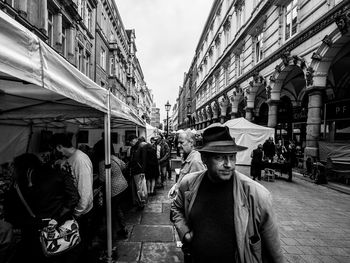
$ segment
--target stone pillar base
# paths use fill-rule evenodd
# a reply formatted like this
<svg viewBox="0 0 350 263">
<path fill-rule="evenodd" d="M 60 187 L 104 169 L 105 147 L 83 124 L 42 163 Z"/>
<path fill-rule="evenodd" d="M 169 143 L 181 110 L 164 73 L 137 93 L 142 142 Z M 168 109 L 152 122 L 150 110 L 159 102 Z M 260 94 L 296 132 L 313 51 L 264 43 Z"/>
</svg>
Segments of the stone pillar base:
<svg viewBox="0 0 350 263">
<path fill-rule="evenodd" d="M 317 157 L 318 159 L 318 155 L 319 151 L 318 147 L 313 147 L 307 146 L 306 148 L 305 146 L 304 153 L 304 160 L 308 159 L 306 158 L 308 157 L 312 157 L 314 161 Z"/>
</svg>

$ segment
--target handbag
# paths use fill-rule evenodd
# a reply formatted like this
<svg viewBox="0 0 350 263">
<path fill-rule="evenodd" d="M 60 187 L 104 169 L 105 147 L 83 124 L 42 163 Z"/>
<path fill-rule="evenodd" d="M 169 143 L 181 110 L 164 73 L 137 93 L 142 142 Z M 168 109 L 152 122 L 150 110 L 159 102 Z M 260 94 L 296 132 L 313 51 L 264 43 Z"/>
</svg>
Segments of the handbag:
<svg viewBox="0 0 350 263">
<path fill-rule="evenodd" d="M 115 191 L 117 195 L 121 193 L 122 192 L 127 189 L 128 185 L 127 181 L 124 176 L 122 171 L 122 173 L 118 175 L 120 176 L 116 176 L 115 189 L 116 187 Z M 112 161 L 116 163 L 120 168 L 121 171 L 125 170 L 125 164 L 119 162 L 116 157 L 113 156 L 112 159 Z"/>
<path fill-rule="evenodd" d="M 136 186 L 137 194 L 138 198 L 141 203 L 146 203 L 148 194 L 147 193 L 147 188 L 145 176 L 143 173 L 138 174 L 134 175 L 134 179 Z"/>
<path fill-rule="evenodd" d="M 47 226 L 43 227 L 40 231 L 40 241 L 43 252 L 46 257 L 58 255 L 68 251 L 77 246 L 81 241 L 78 224 L 76 220 L 73 218 L 65 221 L 62 225 L 55 224 L 53 225 L 49 223 L 55 220 L 50 220 Z M 16 190 L 22 202 L 26 208 L 29 214 L 34 218 L 37 218 L 26 201 L 23 196 L 20 189 L 16 183 L 15 186 Z"/>
</svg>

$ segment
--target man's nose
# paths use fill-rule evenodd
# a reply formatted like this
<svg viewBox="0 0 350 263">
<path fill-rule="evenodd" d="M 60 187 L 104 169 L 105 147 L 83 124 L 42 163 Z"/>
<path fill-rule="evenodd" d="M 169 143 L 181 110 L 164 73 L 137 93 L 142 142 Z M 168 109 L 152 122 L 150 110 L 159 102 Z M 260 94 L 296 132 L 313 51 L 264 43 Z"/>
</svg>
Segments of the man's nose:
<svg viewBox="0 0 350 263">
<path fill-rule="evenodd" d="M 224 157 L 224 165 L 228 167 L 231 167 L 233 165 L 233 161 L 229 156 L 225 156 L 227 157 Z"/>
</svg>

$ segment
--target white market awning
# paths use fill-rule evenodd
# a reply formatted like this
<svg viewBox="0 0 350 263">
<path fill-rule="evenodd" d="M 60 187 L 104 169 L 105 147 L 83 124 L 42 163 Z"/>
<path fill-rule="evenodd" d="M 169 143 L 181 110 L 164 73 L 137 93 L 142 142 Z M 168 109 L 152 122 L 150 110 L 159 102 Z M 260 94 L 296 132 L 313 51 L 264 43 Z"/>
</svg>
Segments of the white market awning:
<svg viewBox="0 0 350 263">
<path fill-rule="evenodd" d="M 84 125 L 103 126 L 103 114 L 107 112 L 107 105 L 108 91 L 98 85 L 72 65 L 38 37 L 14 20 L 1 10 L 0 12 L 0 123 L 23 125 L 33 124 L 35 125 L 55 123 L 74 122 Z M 112 127 L 145 127 L 144 121 L 134 113 L 132 109 L 112 94 L 110 98 Z"/>
</svg>

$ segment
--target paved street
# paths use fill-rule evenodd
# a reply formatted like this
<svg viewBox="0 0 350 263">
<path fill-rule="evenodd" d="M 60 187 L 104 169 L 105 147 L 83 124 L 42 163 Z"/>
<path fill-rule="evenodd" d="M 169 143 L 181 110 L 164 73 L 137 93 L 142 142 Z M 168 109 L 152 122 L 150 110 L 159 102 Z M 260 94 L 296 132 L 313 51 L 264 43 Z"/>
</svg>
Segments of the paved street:
<svg viewBox="0 0 350 263">
<path fill-rule="evenodd" d="M 274 205 L 279 225 L 283 250 L 287 262 L 296 263 L 301 262 L 318 263 L 316 262 L 328 263 L 339 262 L 350 263 L 350 196 L 325 187 L 296 178 L 290 183 L 283 178 L 270 182 L 261 181 L 272 193 Z M 169 220 L 169 201 L 165 196 L 172 183 L 168 182 L 166 188 L 158 193 L 156 197 L 151 197 L 147 206 L 142 212 L 135 211 L 127 213 L 128 225 L 130 232 L 129 239 L 118 242 L 117 249 L 119 257 L 117 262 L 164 262 L 168 263 L 175 262 L 183 262 L 181 250 L 176 247 L 176 237 L 175 230 Z M 237 169 L 249 174 L 247 167 L 238 167 Z"/>
</svg>

